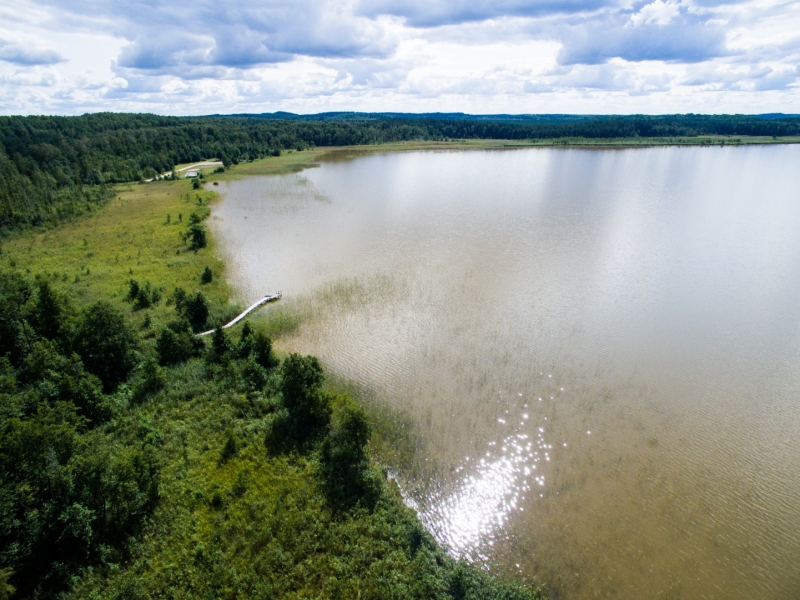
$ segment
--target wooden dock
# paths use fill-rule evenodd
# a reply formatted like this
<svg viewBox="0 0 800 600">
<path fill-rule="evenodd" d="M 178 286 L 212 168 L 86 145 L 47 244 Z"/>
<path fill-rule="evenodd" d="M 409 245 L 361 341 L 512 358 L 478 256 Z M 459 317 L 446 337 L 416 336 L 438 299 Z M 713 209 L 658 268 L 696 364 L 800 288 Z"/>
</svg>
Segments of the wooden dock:
<svg viewBox="0 0 800 600">
<path fill-rule="evenodd" d="M 278 300 L 282 297 L 281 291 L 264 297 L 249 307 L 230 322 L 222 326 L 222 330 L 228 328 L 234 325 L 245 317 L 250 313 L 267 303 Z M 212 334 L 216 329 L 212 329 L 195 335 L 198 337 Z"/>
</svg>

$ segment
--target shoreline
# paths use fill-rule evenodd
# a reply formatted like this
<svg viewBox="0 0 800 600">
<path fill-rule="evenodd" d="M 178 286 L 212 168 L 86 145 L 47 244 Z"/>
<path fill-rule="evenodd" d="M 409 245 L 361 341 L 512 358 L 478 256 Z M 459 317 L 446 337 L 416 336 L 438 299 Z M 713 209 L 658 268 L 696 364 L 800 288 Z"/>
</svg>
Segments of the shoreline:
<svg viewBox="0 0 800 600">
<path fill-rule="evenodd" d="M 669 147 L 694 148 L 714 148 L 800 144 L 800 136 L 774 138 L 766 136 L 700 136 L 696 137 L 656 138 L 563 138 L 540 140 L 500 140 L 488 139 L 472 140 L 426 141 L 393 142 L 370 145 L 338 146 L 317 147 L 312 149 L 284 151 L 279 157 L 270 157 L 242 163 L 228 168 L 222 173 L 215 173 L 206 179 L 207 184 L 216 181 L 232 181 L 255 175 L 278 175 L 299 172 L 307 168 L 313 168 L 317 163 L 344 160 L 375 154 L 426 151 L 454 151 L 509 150 L 537 148 L 599 150 Z"/>
<path fill-rule="evenodd" d="M 221 513 L 232 523 L 251 522 L 258 529 L 289 529 L 292 522 L 263 509 L 265 496 L 272 504 L 287 496 L 297 507 L 297 514 L 325 532 L 330 546 L 325 553 L 312 552 L 319 577 L 328 577 L 331 560 L 339 561 L 352 581 L 371 578 L 351 557 L 343 540 L 363 537 L 365 546 L 380 544 L 404 557 L 408 537 L 425 547 L 424 558 L 432 576 L 443 582 L 465 570 L 476 589 L 520 590 L 514 597 L 543 598 L 536 583 L 525 577 L 499 577 L 458 563 L 425 531 L 417 514 L 410 511 L 390 481 L 378 512 L 369 515 L 355 514 L 352 522 L 339 520 L 325 508 L 312 458 L 302 457 L 294 463 L 265 453 L 263 431 L 271 405 L 265 398 L 226 387 L 224 381 L 211 377 L 219 369 L 199 358 L 168 369 L 163 387 L 149 398 L 120 404 L 121 419 L 146 419 L 158 442 L 162 463 L 160 501 L 147 521 L 129 560 L 111 575 L 99 569 L 80 571 L 66 597 L 110 596 L 132 582 L 164 591 L 171 577 L 156 566 L 167 562 L 183 568 L 195 564 L 183 555 L 194 547 L 215 548 L 219 558 L 245 572 L 259 563 L 266 550 L 243 528 L 240 542 L 254 552 L 242 559 L 233 543 L 212 536 Z M 210 206 L 222 197 L 212 189 L 191 190 L 191 182 L 179 180 L 135 186 L 126 183 L 114 187 L 115 196 L 99 209 L 42 231 L 23 230 L 4 240 L 1 258 L 6 267 L 50 281 L 56 291 L 70 297 L 79 310 L 101 299 L 113 305 L 137 331 L 144 356 L 154 356 L 157 333 L 176 317 L 173 305 L 167 301 L 175 287 L 201 291 L 211 303 L 210 321 L 225 323 L 241 312 L 217 236 L 210 230 L 207 246 L 196 251 L 189 249 L 184 235 L 191 213 L 208 216 Z M 308 151 L 267 159 L 258 164 L 246 163 L 206 181 L 251 175 L 248 167 L 277 174 L 301 170 L 327 151 Z M 127 297 L 131 279 L 158 292 L 160 299 L 145 309 L 134 308 Z M 409 557 L 386 573 L 413 581 L 420 575 Z M 297 535 L 289 534 L 281 552 L 306 552 Z M 303 576 L 286 574 L 282 581 L 291 586 L 311 585 Z M 199 279 L 204 267 L 211 267 L 214 279 L 206 283 Z M 375 430 L 396 425 L 396 418 L 391 414 Z M 342 384 L 331 375 L 327 390 L 331 393 Z M 224 452 L 234 438 L 236 452 L 230 458 Z M 388 532 L 373 540 L 375 527 Z M 232 341 L 237 341 L 239 332 L 233 327 Z M 198 578 L 206 572 L 197 566 Z"/>
</svg>

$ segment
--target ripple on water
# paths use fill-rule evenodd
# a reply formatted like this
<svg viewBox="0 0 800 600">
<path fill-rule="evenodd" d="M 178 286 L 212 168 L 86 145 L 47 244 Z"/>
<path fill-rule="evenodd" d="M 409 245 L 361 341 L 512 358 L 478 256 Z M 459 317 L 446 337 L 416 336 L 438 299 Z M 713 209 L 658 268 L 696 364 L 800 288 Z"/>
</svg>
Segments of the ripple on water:
<svg viewBox="0 0 800 600">
<path fill-rule="evenodd" d="M 800 402 L 800 169 L 800 146 L 761 148 L 699 149 L 671 148 L 593 152 L 538 150 L 369 156 L 285 177 L 250 179 L 219 186 L 226 199 L 212 210 L 235 283 L 248 300 L 280 288 L 285 307 L 299 306 L 303 323 L 277 342 L 282 349 L 317 354 L 330 370 L 369 389 L 416 424 L 431 468 L 399 472 L 406 494 L 436 537 L 456 555 L 543 577 L 567 598 L 794 598 L 800 586 Z"/>
</svg>

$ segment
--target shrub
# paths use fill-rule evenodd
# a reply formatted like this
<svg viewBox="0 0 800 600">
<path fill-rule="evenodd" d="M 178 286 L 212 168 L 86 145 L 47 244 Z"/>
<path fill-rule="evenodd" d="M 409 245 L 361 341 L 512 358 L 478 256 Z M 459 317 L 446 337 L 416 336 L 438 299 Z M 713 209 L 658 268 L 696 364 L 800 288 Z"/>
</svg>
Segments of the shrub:
<svg viewBox="0 0 800 600">
<path fill-rule="evenodd" d="M 148 397 L 154 395 L 165 387 L 167 381 L 165 369 L 159 367 L 158 362 L 152 359 L 148 359 L 137 367 L 137 371 L 133 385 L 133 399 L 137 402 L 141 402 Z"/>
<path fill-rule="evenodd" d="M 245 323 L 243 327 L 239 343 L 236 349 L 236 353 L 237 357 L 242 358 L 252 357 L 255 363 L 259 365 L 265 369 L 269 369 L 275 366 L 275 361 L 271 353 L 272 343 L 271 339 L 267 336 L 260 332 L 254 332 L 249 323 Z"/>
<path fill-rule="evenodd" d="M 178 313 L 187 319 L 195 331 L 201 331 L 206 325 L 208 318 L 210 306 L 208 301 L 201 292 L 197 292 L 194 296 L 186 296 L 182 302 Z"/>
<path fill-rule="evenodd" d="M 206 266 L 201 276 L 201 284 L 208 284 L 212 282 L 213 278 L 213 273 L 210 267 Z"/>
<path fill-rule="evenodd" d="M 233 350 L 233 346 L 225 332 L 221 327 L 217 327 L 212 334 L 211 348 L 209 353 L 207 356 L 207 360 L 212 363 L 221 363 L 226 362 L 229 358 L 229 353 Z"/>
<path fill-rule="evenodd" d="M 207 246 L 207 235 L 205 227 L 201 224 L 194 224 L 189 227 L 190 250 L 196 251 L 196 250 L 204 248 Z"/>
<path fill-rule="evenodd" d="M 129 290 L 126 299 L 131 302 L 135 300 L 139 294 L 140 288 L 138 281 L 131 279 L 129 282 Z"/>
<path fill-rule="evenodd" d="M 148 280 L 142 287 L 136 280 L 131 279 L 129 282 L 129 290 L 127 296 L 127 300 L 133 303 L 134 310 L 140 310 L 145 309 L 157 304 L 161 301 L 162 290 L 158 288 L 153 288 Z"/>
<path fill-rule="evenodd" d="M 161 331 L 156 341 L 156 350 L 159 356 L 159 364 L 163 366 L 178 364 L 201 354 L 206 346 L 203 340 L 194 336 L 188 320 L 181 319 L 170 323 Z"/>
</svg>

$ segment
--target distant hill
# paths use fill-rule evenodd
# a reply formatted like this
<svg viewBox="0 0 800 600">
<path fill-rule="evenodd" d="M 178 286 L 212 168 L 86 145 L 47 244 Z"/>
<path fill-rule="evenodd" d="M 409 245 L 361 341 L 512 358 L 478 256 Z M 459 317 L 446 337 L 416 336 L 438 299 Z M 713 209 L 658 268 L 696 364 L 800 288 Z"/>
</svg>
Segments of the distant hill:
<svg viewBox="0 0 800 600">
<path fill-rule="evenodd" d="M 772 120 L 800 118 L 800 114 L 771 113 L 750 115 L 704 115 L 686 114 L 664 115 L 611 115 L 577 114 L 471 114 L 458 112 L 454 113 L 416 113 L 386 112 L 374 113 L 339 111 L 310 114 L 299 114 L 282 111 L 271 113 L 248 113 L 207 115 L 212 118 L 221 118 L 232 117 L 271 120 L 310 121 L 373 121 L 385 119 L 417 119 L 449 121 L 509 122 L 528 123 L 557 123 L 590 121 L 658 118 L 665 119 L 684 119 L 700 117 L 721 118 L 737 117 Z"/>
</svg>

